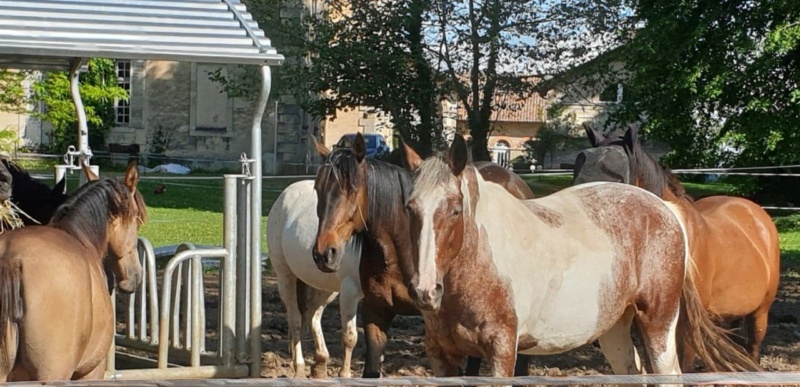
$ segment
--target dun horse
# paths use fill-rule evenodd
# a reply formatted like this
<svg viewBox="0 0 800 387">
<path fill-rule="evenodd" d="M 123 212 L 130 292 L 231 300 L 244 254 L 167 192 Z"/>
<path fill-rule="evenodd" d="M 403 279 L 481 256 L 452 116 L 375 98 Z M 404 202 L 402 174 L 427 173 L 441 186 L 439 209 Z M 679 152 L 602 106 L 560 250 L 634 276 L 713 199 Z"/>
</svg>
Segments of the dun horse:
<svg viewBox="0 0 800 387">
<path fill-rule="evenodd" d="M 364 137 L 357 135 L 352 147 L 338 148 L 331 151 L 316 142 L 318 152 L 324 160 L 316 176 L 315 188 L 318 199 L 317 210 L 319 225 L 313 252 L 314 260 L 321 271 L 332 272 L 355 266 L 345 261 L 354 258 L 344 250 L 354 236 L 362 239 L 360 262 L 356 262 L 355 267 L 360 267 L 360 281 L 363 292 L 362 314 L 367 352 L 363 377 L 380 377 L 380 363 L 388 338 L 388 327 L 396 315 L 420 315 L 409 295 L 406 287 L 412 268 L 400 263 L 410 263 L 411 246 L 408 218 L 405 206 L 412 184 L 412 175 L 401 167 L 365 157 Z M 522 198 L 532 198 L 533 194 L 525 182 L 505 169 L 498 170 L 487 164 L 484 168 L 497 184 Z M 470 367 L 476 376 L 479 361 L 471 358 Z M 527 373 L 527 359 L 520 359 L 521 372 Z"/>
<path fill-rule="evenodd" d="M 584 126 L 593 148 L 582 151 L 577 157 L 574 178 L 574 185 L 591 181 L 616 181 L 641 187 L 674 204 L 686 215 L 689 243 L 697 268 L 699 297 L 704 307 L 713 314 L 743 327 L 743 346 L 754 362 L 759 362 L 761 345 L 767 330 L 769 309 L 777 294 L 780 275 L 780 253 L 778 232 L 771 218 L 760 206 L 744 198 L 713 195 L 694 202 L 676 178 L 657 163 L 641 146 L 635 126 L 630 127 L 622 138 L 607 138 L 601 133 Z M 687 345 L 684 349 L 682 367 L 685 372 L 692 370 L 695 358 L 693 349 Z"/>
<path fill-rule="evenodd" d="M 704 360 L 721 370 L 749 370 L 759 368 L 731 344 L 699 305 L 682 216 L 676 207 L 641 189 L 624 184 L 596 183 L 571 187 L 540 199 L 520 200 L 493 184 L 487 184 L 471 163 L 463 137 L 457 135 L 445 157 L 433 157 L 423 160 L 407 147 L 408 166 L 417 171 L 408 204 L 412 237 L 411 294 L 423 313 L 426 328 L 425 343 L 431 365 L 437 376 L 455 376 L 465 356 L 478 356 L 490 362 L 494 376 L 511 377 L 515 354 L 542 355 L 561 353 L 597 340 L 615 374 L 642 373 L 642 364 L 631 337 L 631 324 L 636 323 L 643 338 L 652 371 L 659 374 L 680 374 L 676 345 L 676 328 L 681 305 L 687 314 L 688 332 Z"/>
<path fill-rule="evenodd" d="M 142 272 L 137 251 L 138 228 L 146 219 L 147 214 L 143 198 L 137 190 L 138 175 L 135 162 L 128 165 L 124 179 L 98 179 L 88 169 L 84 168 L 90 181 L 59 207 L 47 226 L 30 226 L 10 231 L 0 235 L 0 369 L 0 380 L 43 380 L 102 379 L 106 366 L 106 358 L 114 333 L 114 323 L 109 284 L 114 284 L 122 293 L 132 293 L 140 286 Z"/>
</svg>

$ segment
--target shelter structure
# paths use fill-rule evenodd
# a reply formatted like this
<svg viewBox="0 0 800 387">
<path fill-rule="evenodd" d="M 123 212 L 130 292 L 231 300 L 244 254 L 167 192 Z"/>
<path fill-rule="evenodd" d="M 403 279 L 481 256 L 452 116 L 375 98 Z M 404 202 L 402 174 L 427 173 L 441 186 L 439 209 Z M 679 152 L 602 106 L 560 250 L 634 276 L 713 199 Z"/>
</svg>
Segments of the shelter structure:
<svg viewBox="0 0 800 387">
<path fill-rule="evenodd" d="M 261 88 L 251 127 L 251 157 L 243 156 L 243 174 L 226 176 L 226 199 L 224 211 L 225 247 L 221 249 L 188 249 L 175 255 L 167 269 L 180 269 L 182 262 L 194 262 L 191 279 L 202 280 L 201 257 L 218 258 L 225 273 L 221 289 L 229 303 L 227 310 L 221 306 L 221 338 L 213 366 L 202 366 L 200 360 L 204 331 L 195 328 L 191 341 L 190 368 L 172 368 L 165 357 L 170 346 L 168 331 L 170 301 L 175 294 L 168 288 L 162 289 L 161 299 L 167 301 L 166 305 L 157 301 L 152 248 L 145 239 L 139 244 L 145 269 L 150 266 L 150 281 L 145 280 L 137 298 L 129 301 L 142 306 L 138 330 L 149 333 L 149 344 L 158 348 L 158 369 L 127 373 L 113 369 L 113 345 L 110 352 L 109 377 L 157 378 L 180 377 L 239 377 L 260 375 L 261 279 L 262 133 L 261 124 L 271 87 L 271 66 L 281 65 L 284 60 L 240 0 L 5 0 L 0 3 L 0 68 L 48 71 L 64 70 L 69 72 L 71 95 L 76 108 L 78 127 L 78 143 L 66 151 L 64 164 L 56 167 L 56 180 L 69 169 L 80 169 L 80 162 L 91 164 L 92 151 L 89 146 L 87 120 L 80 94 L 78 80 L 81 69 L 90 58 L 161 60 L 260 66 Z M 201 290 L 195 280 L 191 291 L 192 325 L 199 328 Z M 237 305 L 239 299 L 248 299 L 248 305 Z M 90 166 L 98 173 L 98 166 Z"/>
</svg>

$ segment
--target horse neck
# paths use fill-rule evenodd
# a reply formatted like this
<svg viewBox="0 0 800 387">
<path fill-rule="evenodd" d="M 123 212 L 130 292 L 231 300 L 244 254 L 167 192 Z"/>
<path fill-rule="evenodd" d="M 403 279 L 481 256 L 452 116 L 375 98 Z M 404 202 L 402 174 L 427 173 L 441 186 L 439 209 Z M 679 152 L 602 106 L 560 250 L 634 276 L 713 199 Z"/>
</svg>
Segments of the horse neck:
<svg viewBox="0 0 800 387">
<path fill-rule="evenodd" d="M 408 216 L 404 208 L 411 186 L 411 173 L 403 169 L 391 169 L 378 167 L 375 160 L 369 160 L 366 166 L 367 170 L 366 177 L 366 206 L 362 211 L 368 231 L 374 233 L 384 230 L 391 225 L 401 225 L 407 221 Z M 396 181 L 397 186 L 387 185 L 387 181 L 381 181 L 382 177 L 376 176 L 380 173 L 396 174 L 390 178 L 393 185 Z"/>
<path fill-rule="evenodd" d="M 53 220 L 48 225 L 54 227 L 63 231 L 79 241 L 84 247 L 96 253 L 98 258 L 102 260 L 105 256 L 108 248 L 109 238 L 108 226 L 111 220 L 105 212 L 103 219 L 93 219 L 97 215 L 93 213 L 88 222 L 85 219 L 86 217 L 79 214 L 69 214 L 59 217 L 54 216 Z M 67 210 L 77 211 L 81 211 L 81 209 L 74 206 Z"/>
</svg>

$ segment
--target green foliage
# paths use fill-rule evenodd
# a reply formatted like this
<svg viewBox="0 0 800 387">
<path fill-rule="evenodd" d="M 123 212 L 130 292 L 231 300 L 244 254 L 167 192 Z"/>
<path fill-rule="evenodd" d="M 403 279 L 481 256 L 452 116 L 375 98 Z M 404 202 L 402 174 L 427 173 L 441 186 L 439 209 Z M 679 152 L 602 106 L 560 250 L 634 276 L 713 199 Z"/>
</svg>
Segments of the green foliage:
<svg viewBox="0 0 800 387">
<path fill-rule="evenodd" d="M 8 127 L 3 130 L 0 130 L 0 152 L 5 152 L 13 155 L 19 144 L 19 140 L 18 133 L 10 127 Z"/>
<path fill-rule="evenodd" d="M 105 137 L 109 128 L 115 124 L 114 103 L 115 99 L 127 100 L 128 96 L 125 90 L 117 86 L 117 79 L 114 61 L 109 59 L 91 59 L 88 64 L 88 72 L 79 75 L 80 84 L 79 88 L 89 128 L 89 144 L 92 149 L 101 149 L 105 147 Z M 46 107 L 43 112 L 36 111 L 31 113 L 44 120 L 50 122 L 53 126 L 52 137 L 49 151 L 55 153 L 64 153 L 68 146 L 77 144 L 77 114 L 70 94 L 69 77 L 68 72 L 61 72 L 46 73 L 43 79 L 35 82 L 32 87 L 32 102 L 44 102 Z"/>
<path fill-rule="evenodd" d="M 26 112 L 26 95 L 23 83 L 30 74 L 26 71 L 13 71 L 6 69 L 0 69 L 0 111 L 12 113 L 22 113 Z"/>
<path fill-rule="evenodd" d="M 680 0 L 640 0 L 637 18 L 645 24 L 626 51 L 627 68 L 631 73 L 630 88 L 638 97 L 624 103 L 618 117 L 622 122 L 647 115 L 646 129 L 654 138 L 666 141 L 673 149 L 663 161 L 672 167 L 715 166 L 721 162 L 742 166 L 793 164 L 800 161 L 800 133 L 796 129 L 800 124 L 800 4 L 793 1 L 766 1 L 730 0 L 718 2 L 688 2 Z M 720 150 L 724 145 L 740 147 L 742 151 L 738 157 Z"/>
</svg>

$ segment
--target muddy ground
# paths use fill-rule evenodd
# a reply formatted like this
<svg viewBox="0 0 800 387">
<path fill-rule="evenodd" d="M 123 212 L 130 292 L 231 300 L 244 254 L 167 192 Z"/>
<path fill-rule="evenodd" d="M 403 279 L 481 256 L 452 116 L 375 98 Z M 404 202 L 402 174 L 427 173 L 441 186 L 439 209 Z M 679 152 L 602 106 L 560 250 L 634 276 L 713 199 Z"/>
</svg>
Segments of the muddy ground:
<svg viewBox="0 0 800 387">
<path fill-rule="evenodd" d="M 785 266 L 778 298 L 772 307 L 768 332 L 762 351 L 761 365 L 768 371 L 800 371 L 800 287 L 800 264 Z M 289 377 L 293 375 L 284 307 L 279 297 L 274 275 L 266 275 L 263 288 L 262 375 L 266 377 Z M 409 316 L 398 316 L 394 321 L 390 334 L 390 340 L 384 356 L 383 369 L 384 375 L 397 376 L 432 376 L 422 343 L 424 328 L 421 317 Z M 529 370 L 531 375 L 554 376 L 604 374 L 612 374 L 611 370 L 599 350 L 589 345 L 559 355 L 534 357 Z M 337 377 L 341 364 L 342 349 L 339 335 L 340 325 L 338 302 L 335 301 L 326 308 L 323 318 L 323 328 L 331 358 L 328 368 L 329 377 Z M 208 344 L 211 349 L 215 345 L 216 333 L 210 328 L 216 326 L 217 289 L 217 275 L 209 272 L 206 276 L 206 314 L 209 321 Z M 353 357 L 352 375 L 360 377 L 364 364 L 364 342 L 363 331 L 359 320 L 359 338 Z M 309 374 L 313 361 L 314 347 L 310 335 L 306 332 L 302 343 Z M 488 376 L 489 368 L 485 363 L 480 374 Z"/>
</svg>

